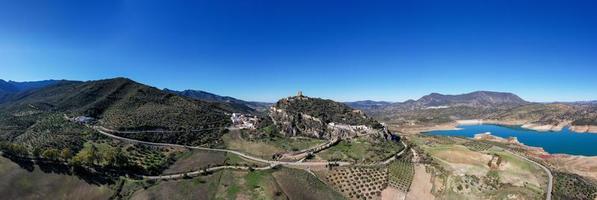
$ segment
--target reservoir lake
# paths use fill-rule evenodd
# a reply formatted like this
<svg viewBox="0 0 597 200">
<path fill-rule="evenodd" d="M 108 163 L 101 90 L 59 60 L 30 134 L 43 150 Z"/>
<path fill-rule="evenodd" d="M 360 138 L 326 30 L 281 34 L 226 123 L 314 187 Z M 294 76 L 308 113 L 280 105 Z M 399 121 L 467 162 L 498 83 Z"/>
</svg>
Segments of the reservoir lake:
<svg viewBox="0 0 597 200">
<path fill-rule="evenodd" d="M 489 132 L 493 135 L 504 138 L 515 137 L 522 143 L 529 146 L 541 147 L 550 154 L 560 153 L 574 155 L 597 156 L 597 134 L 591 133 L 576 133 L 565 128 L 561 131 L 557 131 L 541 132 L 522 128 L 519 126 L 505 126 L 484 124 L 482 125 L 462 125 L 457 127 L 462 130 L 442 130 L 426 132 L 425 134 L 448 136 L 461 136 L 473 138 L 475 134 Z"/>
</svg>

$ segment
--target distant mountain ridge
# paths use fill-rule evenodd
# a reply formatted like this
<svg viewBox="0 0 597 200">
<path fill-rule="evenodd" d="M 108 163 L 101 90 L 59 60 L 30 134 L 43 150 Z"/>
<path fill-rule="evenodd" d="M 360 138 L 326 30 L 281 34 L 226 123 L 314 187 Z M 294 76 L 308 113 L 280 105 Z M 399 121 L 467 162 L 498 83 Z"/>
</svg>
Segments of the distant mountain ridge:
<svg viewBox="0 0 597 200">
<path fill-rule="evenodd" d="M 361 101 L 349 102 L 345 102 L 343 103 L 353 108 L 361 110 L 366 110 L 382 108 L 382 107 L 387 106 L 392 104 L 392 102 L 382 101 L 365 100 Z"/>
<path fill-rule="evenodd" d="M 506 107 L 510 107 L 528 104 L 530 103 L 516 95 L 511 93 L 486 91 L 478 91 L 469 93 L 456 95 L 450 95 L 435 93 L 423 96 L 417 100 L 410 100 L 403 102 L 392 103 L 386 102 L 365 101 L 347 102 L 346 104 L 356 109 L 359 109 L 370 112 L 389 111 L 397 112 L 421 109 L 427 109 L 453 107 L 462 106 L 476 108 Z"/>
<path fill-rule="evenodd" d="M 254 102 L 246 101 L 227 96 L 222 96 L 207 92 L 199 90 L 188 90 L 178 91 L 172 90 L 165 88 L 164 91 L 188 97 L 199 100 L 207 101 L 212 102 L 225 102 L 237 105 L 239 108 L 243 107 L 247 107 L 258 111 L 262 111 L 267 110 L 273 103 L 258 102 Z"/>
<path fill-rule="evenodd" d="M 6 81 L 2 79 L 0 79 L 0 103 L 7 101 L 10 97 L 11 96 L 16 94 L 17 93 L 30 90 L 37 89 L 49 86 L 60 83 L 61 82 L 65 82 L 65 80 L 50 80 L 34 81 L 20 82 L 10 81 Z"/>
<path fill-rule="evenodd" d="M 552 125 L 557 128 L 562 126 L 569 125 L 586 126 L 597 125 L 597 106 L 596 101 L 592 101 L 553 103 L 540 103 L 528 102 L 513 93 L 484 91 L 477 91 L 469 93 L 456 95 L 448 95 L 436 93 L 432 93 L 424 96 L 416 100 L 410 100 L 403 102 L 381 105 L 383 106 L 370 106 L 357 102 L 345 103 L 356 109 L 360 109 L 377 119 L 384 122 L 401 126 L 424 125 L 429 125 L 454 122 L 457 120 L 468 119 L 483 119 L 513 123 L 530 123 L 538 126 L 543 125 Z"/>
<path fill-rule="evenodd" d="M 477 91 L 469 93 L 457 95 L 447 95 L 436 93 L 432 93 L 423 97 L 416 101 L 409 103 L 424 107 L 451 106 L 459 106 L 482 107 L 489 107 L 505 105 L 521 105 L 530 103 L 517 96 L 515 94 L 503 92 L 481 91 Z"/>
</svg>

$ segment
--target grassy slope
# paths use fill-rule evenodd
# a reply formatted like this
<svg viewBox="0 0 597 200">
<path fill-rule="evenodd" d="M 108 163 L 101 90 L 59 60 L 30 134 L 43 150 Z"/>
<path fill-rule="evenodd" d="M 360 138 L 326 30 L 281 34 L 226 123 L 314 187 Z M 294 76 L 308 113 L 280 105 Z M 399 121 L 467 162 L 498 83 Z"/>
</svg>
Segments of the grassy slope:
<svg viewBox="0 0 597 200">
<path fill-rule="evenodd" d="M 222 136 L 222 139 L 226 148 L 241 151 L 252 155 L 257 156 L 268 159 L 271 159 L 273 155 L 277 153 L 284 152 L 300 150 L 315 146 L 326 142 L 324 140 L 309 138 L 292 138 L 271 136 L 266 136 L 262 138 L 252 140 L 248 140 L 242 137 L 240 133 L 236 131 L 231 131 L 231 132 Z"/>
<path fill-rule="evenodd" d="M 258 199 L 344 199 L 341 195 L 330 188 L 312 175 L 300 170 L 285 168 L 272 170 L 245 172 L 247 171 L 225 170 L 219 171 L 210 175 L 189 179 L 165 181 L 161 181 L 156 184 L 145 189 L 141 188 L 132 195 L 132 199 L 145 199 L 149 198 L 166 199 Z"/>
<path fill-rule="evenodd" d="M 200 177 L 189 179 L 166 181 L 161 181 L 151 186 L 144 188 L 140 188 L 136 186 L 137 191 L 133 191 L 129 198 L 135 200 L 150 199 L 198 199 L 203 200 L 212 199 L 212 197 L 215 193 L 215 186 L 219 183 L 217 178 L 221 172 L 219 172 L 207 177 Z M 144 184 L 142 183 L 136 183 L 133 181 L 128 181 L 127 185 L 133 185 L 130 187 L 135 187 L 135 184 Z"/>
<path fill-rule="evenodd" d="M 47 173 L 42 171 L 36 166 L 33 171 L 26 170 L 20 167 L 15 163 L 3 157 L 0 157 L 0 186 L 0 196 L 4 199 L 90 199 L 108 199 L 113 193 L 110 187 L 105 185 L 99 185 L 91 184 L 74 176 L 61 174 Z"/>
<path fill-rule="evenodd" d="M 287 168 L 283 168 L 273 173 L 273 174 L 277 182 L 280 186 L 286 195 L 291 199 L 345 199 L 342 195 L 334 190 L 329 186 L 322 182 L 314 176 L 304 171 L 293 169 Z"/>
<path fill-rule="evenodd" d="M 218 152 L 198 150 L 191 150 L 193 151 L 188 151 L 178 154 L 175 162 L 166 169 L 163 173 L 167 174 L 172 173 L 177 173 L 193 171 L 200 170 L 204 168 L 223 165 L 237 165 L 242 166 L 246 165 L 251 166 L 262 166 L 266 164 L 256 162 L 248 161 L 242 158 L 237 155 L 223 152 Z"/>
<path fill-rule="evenodd" d="M 177 173 L 190 171 L 195 170 L 199 170 L 204 167 L 222 165 L 226 160 L 226 152 L 214 152 L 198 150 L 192 150 L 194 151 L 189 151 L 179 154 L 176 159 L 176 162 L 163 172 L 166 174 L 171 173 Z"/>
</svg>

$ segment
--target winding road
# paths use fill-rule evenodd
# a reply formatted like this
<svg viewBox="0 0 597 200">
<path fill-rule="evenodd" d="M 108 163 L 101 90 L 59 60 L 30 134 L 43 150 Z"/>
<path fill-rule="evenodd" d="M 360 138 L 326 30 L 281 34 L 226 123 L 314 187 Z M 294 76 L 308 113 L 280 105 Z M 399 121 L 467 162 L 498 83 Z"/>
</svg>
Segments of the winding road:
<svg viewBox="0 0 597 200">
<path fill-rule="evenodd" d="M 553 183 L 553 176 L 550 170 L 546 167 L 542 165 L 541 164 L 529 159 L 524 156 L 518 154 L 505 149 L 504 150 L 518 157 L 534 164 L 538 166 L 544 170 L 548 176 L 548 184 L 546 190 L 546 200 L 551 200 L 552 195 Z"/>
<path fill-rule="evenodd" d="M 131 143 L 150 145 L 154 146 L 173 147 L 193 149 L 218 152 L 224 152 L 234 154 L 246 159 L 269 164 L 268 166 L 259 168 L 252 168 L 254 170 L 267 170 L 279 165 L 296 167 L 310 169 L 310 167 L 326 166 L 331 165 L 343 166 L 354 165 L 350 162 L 332 161 L 303 162 L 302 161 L 295 162 L 291 162 L 267 160 L 249 155 L 235 150 L 210 148 L 195 146 L 182 145 L 178 144 L 160 143 L 143 141 L 119 136 L 115 135 L 109 132 L 117 132 L 119 131 L 112 130 L 99 126 L 89 126 L 101 134 L 111 138 Z M 223 169 L 238 169 L 249 170 L 251 168 L 244 166 L 218 166 L 205 169 L 189 172 L 166 175 L 150 176 L 143 176 L 144 179 L 171 179 L 182 178 L 186 176 L 195 176 L 205 172 L 211 172 Z M 384 165 L 389 163 L 405 152 L 408 146 L 402 141 L 404 148 L 394 156 L 382 162 L 370 165 Z"/>
<path fill-rule="evenodd" d="M 145 179 L 157 180 L 158 179 L 176 179 L 183 178 L 186 176 L 188 177 L 197 176 L 203 173 L 209 172 L 213 172 L 218 170 L 227 169 L 233 169 L 250 170 L 251 168 L 245 166 L 216 166 L 218 167 L 213 167 L 202 170 L 192 171 L 193 172 L 179 173 L 167 175 L 149 176 L 141 176 Z M 277 165 L 269 165 L 269 166 L 258 168 L 252 168 L 254 170 L 264 170 L 271 169 Z"/>
<path fill-rule="evenodd" d="M 343 166 L 352 164 L 353 163 L 347 162 L 324 161 L 316 162 L 293 162 L 277 161 L 267 160 L 249 155 L 238 151 L 226 149 L 206 148 L 207 147 L 192 146 L 176 144 L 163 143 L 159 143 L 143 141 L 129 138 L 122 137 L 109 133 L 114 131 L 98 126 L 92 126 L 92 128 L 96 130 L 100 133 L 108 137 L 132 143 L 142 144 L 156 146 L 175 147 L 193 149 L 209 151 L 222 152 L 231 153 L 247 159 L 272 165 L 278 165 L 301 166 L 325 166 L 329 164 L 338 164 L 339 166 Z"/>
<path fill-rule="evenodd" d="M 339 166 L 353 165 L 353 163 L 347 162 L 332 162 L 328 161 L 310 162 L 291 162 L 267 160 L 249 155 L 238 151 L 226 149 L 219 149 L 185 145 L 164 143 L 159 143 L 143 141 L 129 138 L 121 137 L 108 132 L 117 132 L 100 126 L 93 126 L 91 127 L 107 137 L 132 143 L 156 146 L 175 147 L 210 151 L 231 153 L 239 156 L 245 159 L 269 164 L 268 166 L 259 168 L 253 168 L 255 170 L 267 170 L 279 165 L 310 168 L 310 167 L 325 166 L 332 164 L 336 164 Z M 215 171 L 223 169 L 238 169 L 249 170 L 251 168 L 244 166 L 218 166 L 200 170 L 189 172 L 168 175 L 150 176 L 143 176 L 144 179 L 173 179 L 182 178 L 186 176 L 196 176 L 202 173 Z M 515 155 L 520 158 L 530 162 L 538 166 L 544 170 L 548 176 L 548 184 L 546 190 L 546 200 L 551 200 L 551 196 L 553 187 L 553 176 L 550 170 L 544 166 L 536 162 L 518 154 L 509 151 L 504 149 L 506 151 Z M 408 149 L 408 145 L 401 141 L 404 147 L 403 150 L 385 161 L 378 163 L 366 165 L 358 165 L 361 166 L 367 166 L 384 165 L 388 164 L 404 153 Z"/>
</svg>

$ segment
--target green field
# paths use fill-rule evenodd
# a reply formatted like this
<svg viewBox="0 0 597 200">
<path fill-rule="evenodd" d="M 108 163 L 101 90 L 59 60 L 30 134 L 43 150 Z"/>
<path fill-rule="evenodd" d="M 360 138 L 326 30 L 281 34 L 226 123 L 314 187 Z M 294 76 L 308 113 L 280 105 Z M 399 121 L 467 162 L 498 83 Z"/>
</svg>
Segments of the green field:
<svg viewBox="0 0 597 200">
<path fill-rule="evenodd" d="M 366 139 L 356 139 L 351 141 L 347 141 L 343 140 L 336 145 L 322 151 L 316 154 L 322 159 L 327 160 L 337 160 L 357 162 L 364 163 L 370 163 L 380 161 L 390 157 L 400 151 L 404 148 L 401 144 L 394 142 L 372 142 Z"/>
<path fill-rule="evenodd" d="M 223 135 L 222 139 L 226 148 L 243 152 L 266 159 L 271 159 L 274 154 L 286 152 L 295 151 L 311 148 L 311 147 L 327 142 L 324 140 L 309 138 L 292 138 L 273 136 L 264 136 L 260 138 L 248 139 L 248 137 L 239 131 L 231 131 L 230 133 Z"/>
</svg>

